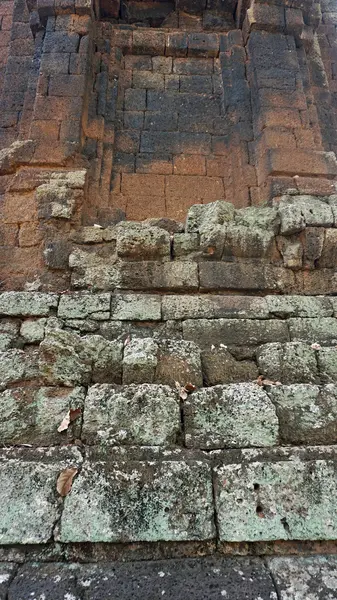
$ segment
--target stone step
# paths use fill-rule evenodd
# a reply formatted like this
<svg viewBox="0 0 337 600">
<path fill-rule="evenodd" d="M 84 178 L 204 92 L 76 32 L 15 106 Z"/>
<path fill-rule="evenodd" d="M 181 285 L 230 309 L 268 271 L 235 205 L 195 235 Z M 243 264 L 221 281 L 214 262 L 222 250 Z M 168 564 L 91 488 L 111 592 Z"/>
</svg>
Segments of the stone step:
<svg viewBox="0 0 337 600">
<path fill-rule="evenodd" d="M 251 542 L 285 540 L 336 540 L 336 447 L 321 446 L 304 448 L 262 449 L 205 452 L 186 450 L 168 450 L 151 447 L 109 448 L 99 447 L 88 448 L 84 456 L 76 447 L 1 450 L 0 473 L 2 484 L 0 492 L 1 520 L 0 545 L 29 544 L 44 544 L 56 541 L 63 543 L 90 543 L 177 542 L 217 540 L 221 542 Z M 60 474 L 67 468 L 75 469 L 75 476 L 63 500 L 57 492 L 56 483 Z"/>
<path fill-rule="evenodd" d="M 335 597 L 337 559 L 334 555 L 321 556 L 268 558 L 265 562 L 259 558 L 234 558 L 212 557 L 184 559 L 103 563 L 98 565 L 73 563 L 65 564 L 52 562 L 24 564 L 0 563 L 0 594 L 10 600 L 25 600 L 29 598 L 44 598 L 44 600 L 63 600 L 67 598 L 75 600 L 100 600 L 113 597 L 123 600 L 142 600 L 146 598 L 157 599 L 164 597 L 168 600 L 180 600 L 185 597 L 194 600 L 214 600 L 224 598 L 232 600 L 277 600 L 277 598 L 291 600 L 307 600 L 309 596 L 322 600 Z"/>
</svg>

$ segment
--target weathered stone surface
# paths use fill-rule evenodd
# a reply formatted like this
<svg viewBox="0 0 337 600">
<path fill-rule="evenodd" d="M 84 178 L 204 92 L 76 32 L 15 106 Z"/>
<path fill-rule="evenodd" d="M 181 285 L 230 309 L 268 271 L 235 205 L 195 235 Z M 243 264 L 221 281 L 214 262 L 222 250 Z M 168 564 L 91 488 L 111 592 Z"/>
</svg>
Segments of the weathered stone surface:
<svg viewBox="0 0 337 600">
<path fill-rule="evenodd" d="M 293 341 L 297 341 L 311 343 L 333 344 L 337 344 L 337 319 L 330 317 L 324 318 L 303 319 L 291 318 L 289 320 L 289 325 L 290 339 Z"/>
<path fill-rule="evenodd" d="M 7 319 L 0 319 L 0 351 L 6 350 L 12 347 L 18 336 L 20 324 L 18 322 Z"/>
<path fill-rule="evenodd" d="M 111 317 L 113 320 L 148 321 L 161 320 L 161 297 L 156 295 L 144 294 L 117 294 L 112 297 L 112 301 Z"/>
<path fill-rule="evenodd" d="M 187 447 L 193 447 L 207 449 L 214 448 L 236 448 L 258 446 L 271 446 L 276 444 L 278 439 L 278 421 L 275 409 L 267 395 L 260 386 L 247 383 L 224 386 L 219 386 L 203 389 L 192 394 L 184 403 L 185 442 Z"/>
<path fill-rule="evenodd" d="M 171 319 L 198 319 L 203 318 L 207 319 L 216 318 L 236 318 L 263 319 L 268 317 L 269 315 L 266 299 L 252 296 L 238 296 L 210 295 L 205 294 L 203 295 L 168 295 L 162 297 L 162 311 L 164 320 Z"/>
<path fill-rule="evenodd" d="M 111 249 L 102 247 L 102 250 L 92 252 L 91 249 L 75 248 L 69 257 L 69 266 L 73 270 L 71 280 L 72 286 L 77 289 L 82 289 L 89 288 L 92 290 L 113 290 L 120 283 L 120 276 L 119 271 L 116 267 L 116 257 L 111 254 Z"/>
<path fill-rule="evenodd" d="M 190 340 L 194 341 L 202 347 L 209 347 L 222 344 L 227 345 L 247 346 L 251 345 L 254 346 L 272 341 L 277 339 L 284 342 L 288 340 L 288 332 L 286 323 L 281 321 L 271 320 L 260 321 L 256 320 L 240 319 L 226 319 L 210 320 L 206 319 L 192 320 L 188 319 L 183 322 L 183 330 L 184 338 Z"/>
<path fill-rule="evenodd" d="M 117 598 L 124 600 L 132 600 L 135 596 L 139 598 L 148 598 L 150 588 L 153 598 L 159 598 L 163 596 L 168 600 L 179 600 L 183 598 L 190 598 L 194 600 L 209 600 L 225 598 L 232 600 L 276 600 L 273 584 L 270 575 L 260 559 L 252 558 L 199 558 L 175 559 L 155 561 L 145 561 L 126 563 L 117 562 L 107 565 L 80 565 L 79 569 L 78 584 L 84 594 L 84 600 L 100 600 L 104 597 L 108 598 L 112 588 Z M 25 600 L 21 596 L 16 600 Z"/>
<path fill-rule="evenodd" d="M 74 293 L 61 295 L 58 308 L 58 317 L 69 319 L 84 319 L 89 318 L 97 320 L 104 320 L 110 318 L 110 307 L 111 297 L 109 293 L 101 294 L 89 294 Z"/>
<path fill-rule="evenodd" d="M 42 341 L 44 337 L 45 327 L 47 320 L 46 318 L 40 318 L 38 319 L 28 319 L 23 322 L 20 329 L 20 334 L 26 343 L 34 343 Z"/>
<path fill-rule="evenodd" d="M 97 335 L 85 336 L 83 339 L 84 349 L 84 353 L 88 353 L 92 360 L 92 381 L 95 383 L 121 383 L 122 377 L 122 356 L 123 346 L 122 342 L 116 341 L 108 341 L 101 336 Z"/>
<path fill-rule="evenodd" d="M 50 312 L 50 309 L 56 308 L 58 303 L 58 296 L 55 294 L 51 294 L 36 292 L 3 292 L 0 296 L 0 314 L 8 316 L 48 316 Z"/>
<path fill-rule="evenodd" d="M 224 258 L 230 257 L 245 258 L 263 258 L 272 253 L 274 243 L 274 233 L 271 231 L 267 231 L 257 227 L 246 227 L 242 225 L 236 225 L 228 224 L 226 228 L 226 234 L 223 255 Z"/>
<path fill-rule="evenodd" d="M 287 196 L 282 197 L 279 203 L 279 207 L 278 211 L 281 219 L 281 233 L 287 235 L 298 232 L 306 226 L 317 227 L 332 227 L 334 222 L 332 210 L 330 206 L 326 203 L 321 201 L 316 197 L 305 195 L 300 195 L 295 197 Z"/>
<path fill-rule="evenodd" d="M 337 388 L 333 385 L 320 386 L 300 384 L 287 386 L 272 386 L 268 388 L 268 394 L 275 405 L 280 427 L 280 437 L 283 444 L 334 444 L 337 440 Z"/>
<path fill-rule="evenodd" d="M 286 268 L 295 269 L 301 269 L 303 264 L 303 247 L 300 241 L 295 236 L 291 237 L 279 236 L 276 241 L 277 243 L 277 247 L 282 256 L 283 260 L 283 264 Z"/>
<path fill-rule="evenodd" d="M 61 434 L 57 430 L 59 425 L 70 409 L 79 409 L 83 410 L 85 393 L 84 388 L 75 388 L 71 390 L 48 387 L 41 387 L 37 389 L 27 388 L 20 388 L 8 389 L 0 394 L 0 444 L 4 445 L 23 444 L 39 445 L 43 446 L 54 445 L 75 439 L 80 437 L 81 425 L 81 418 L 74 420 L 66 431 Z"/>
<path fill-rule="evenodd" d="M 67 220 L 71 218 L 76 208 L 76 204 L 79 194 L 81 194 L 80 190 L 75 190 L 70 188 L 61 181 L 51 181 L 36 188 L 36 197 L 39 207 L 39 216 L 47 219 L 52 218 L 63 219 Z"/>
<path fill-rule="evenodd" d="M 3 175 L 10 173 L 14 173 L 16 169 L 22 162 L 26 163 L 30 161 L 33 155 L 36 143 L 32 140 L 17 140 L 8 147 L 4 148 L 0 151 L 0 174 Z"/>
<path fill-rule="evenodd" d="M 2 562 L 0 565 L 0 600 L 6 600 L 8 597 L 8 589 L 11 582 L 17 570 L 17 566 L 15 563 L 7 562 Z"/>
<path fill-rule="evenodd" d="M 196 233 L 175 233 L 173 237 L 173 252 L 174 258 L 180 258 L 192 256 L 190 255 L 199 251 L 199 235 Z"/>
<path fill-rule="evenodd" d="M 269 311 L 272 315 L 280 318 L 299 317 L 309 318 L 326 317 L 332 316 L 332 304 L 334 298 L 322 297 L 290 296 L 275 296 L 267 296 L 265 300 Z"/>
<path fill-rule="evenodd" d="M 76 578 L 77 573 L 75 564 L 53 563 L 40 564 L 31 562 L 20 567 L 19 571 L 10 587 L 8 596 L 8 600 L 23 600 L 28 597 L 32 598 L 48 600 L 80 600 L 80 593 L 77 585 Z"/>
<path fill-rule="evenodd" d="M 320 460 L 304 462 L 299 460 L 291 460 L 282 462 L 254 462 L 247 464 L 226 464 L 215 469 L 215 497 L 220 539 L 230 541 L 247 541 L 293 539 L 298 540 L 320 540 L 335 539 L 337 531 L 336 515 L 336 466 L 333 461 Z"/>
<path fill-rule="evenodd" d="M 202 351 L 202 364 L 205 383 L 210 386 L 219 384 L 243 382 L 255 380 L 258 376 L 258 369 L 256 365 L 253 361 L 240 360 L 236 360 L 226 348 L 218 347 L 213 346 L 211 349 Z"/>
<path fill-rule="evenodd" d="M 115 387 L 108 385 L 96 385 L 89 388 L 86 400 L 82 435 L 85 442 L 91 444 L 103 443 L 113 445 L 117 444 L 128 445 L 173 445 L 180 431 L 180 410 L 178 393 L 166 386 L 144 384 L 119 387 Z"/>
<path fill-rule="evenodd" d="M 275 583 L 280 600 L 331 600 L 336 596 L 337 582 L 337 556 L 308 556 L 306 557 L 281 557 L 267 558 L 267 565 L 271 572 Z"/>
<path fill-rule="evenodd" d="M 259 228 L 267 231 L 271 231 L 276 235 L 280 226 L 280 218 L 276 208 L 268 207 L 257 207 L 251 206 L 237 210 L 235 214 L 235 225 L 247 227 Z"/>
<path fill-rule="evenodd" d="M 293 272 L 288 269 L 271 265 L 259 264 L 253 261 L 237 262 L 231 262 L 219 261 L 217 262 L 201 262 L 199 267 L 200 287 L 202 291 L 222 290 L 273 291 L 278 291 L 284 293 L 292 293 L 295 286 L 295 281 Z"/>
<path fill-rule="evenodd" d="M 128 258 L 132 260 L 156 260 L 160 257 L 170 257 L 170 234 L 162 228 L 146 226 L 141 224 L 131 223 L 124 222 L 118 229 L 116 250 L 119 257 L 124 258 Z"/>
<path fill-rule="evenodd" d="M 113 542 L 170 540 L 174 541 L 208 539 L 214 537 L 215 533 L 213 514 L 212 485 L 210 467 L 205 463 L 192 461 L 134 462 L 129 459 L 127 463 L 104 463 L 86 462 L 73 484 L 71 493 L 65 500 L 58 539 L 64 542 L 97 541 Z"/>
<path fill-rule="evenodd" d="M 321 377 L 323 383 L 333 382 L 337 382 L 337 350 L 336 346 L 331 348 L 321 348 L 317 353 L 317 361 L 319 370 Z"/>
<path fill-rule="evenodd" d="M 186 222 L 186 231 L 188 233 L 201 231 L 204 226 L 213 225 L 221 225 L 234 219 L 235 211 L 233 204 L 219 200 L 219 201 L 214 202 L 203 205 L 199 204 L 194 205 L 189 209 Z"/>
<path fill-rule="evenodd" d="M 49 450 L 32 452 L 34 451 L 2 450 L 0 458 L 0 475 L 2 483 L 0 491 L 1 522 L 0 539 L 0 544 L 24 544 L 45 543 L 50 540 L 55 524 L 61 514 L 61 502 L 56 490 L 56 482 L 59 472 L 68 467 L 80 467 L 82 460 L 80 453 L 75 449 L 64 448 L 57 451 Z"/>
<path fill-rule="evenodd" d="M 175 291 L 186 291 L 198 288 L 199 283 L 198 272 L 198 264 L 188 261 L 158 263 L 160 262 L 150 261 L 137 262 L 123 262 L 119 267 L 119 282 L 116 287 L 123 289 L 146 290 L 164 289 Z"/>
<path fill-rule="evenodd" d="M 135 338 L 130 340 L 124 347 L 123 367 L 123 384 L 140 383 L 151 383 L 154 381 L 156 368 L 158 363 L 158 345 L 152 338 L 145 338 L 139 339 Z"/>
<path fill-rule="evenodd" d="M 155 375 L 155 382 L 168 385 L 174 386 L 176 381 L 183 386 L 189 383 L 199 387 L 203 384 L 200 350 L 198 346 L 192 342 L 176 340 L 166 340 L 164 339 L 159 341 L 158 362 Z"/>
<path fill-rule="evenodd" d="M 300 383 L 314 383 L 318 382 L 318 371 L 316 361 L 315 351 L 307 345 L 297 342 L 293 342 L 282 344 L 278 342 L 262 345 L 257 351 L 257 361 L 260 373 L 269 380 L 278 381 L 285 384 Z"/>
<path fill-rule="evenodd" d="M 9 349 L 3 352 L 0 352 L 0 389 L 9 384 L 15 383 L 36 378 L 39 374 L 38 367 L 38 358 L 37 351 L 34 350 L 30 351 L 25 351 L 18 349 Z"/>
<path fill-rule="evenodd" d="M 304 217 L 300 208 L 295 205 L 289 205 L 288 202 L 280 203 L 278 212 L 281 220 L 281 227 L 280 232 L 284 235 L 291 235 L 297 233 L 301 231 L 305 228 L 305 221 Z"/>
</svg>

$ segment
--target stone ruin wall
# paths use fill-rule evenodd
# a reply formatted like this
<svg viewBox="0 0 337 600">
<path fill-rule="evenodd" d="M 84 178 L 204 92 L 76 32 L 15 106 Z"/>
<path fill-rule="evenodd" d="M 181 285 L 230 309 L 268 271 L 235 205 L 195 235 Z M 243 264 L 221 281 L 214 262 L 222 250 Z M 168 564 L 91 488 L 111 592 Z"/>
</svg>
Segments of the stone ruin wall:
<svg viewBox="0 0 337 600">
<path fill-rule="evenodd" d="M 6 0 L 0 4 L 1 89 L 0 142 L 1 253 L 0 336 L 0 506 L 7 510 L 0 533 L 0 560 L 18 563 L 28 560 L 69 562 L 210 555 L 336 554 L 337 334 L 337 158 L 337 36 L 337 6 L 333 0 L 284 0 L 226 3 L 180 0 L 173 2 L 62 0 Z M 56 477 L 69 466 L 78 471 L 67 497 L 57 495 Z M 279 562 L 256 562 L 274 589 Z M 78 415 L 62 433 L 57 429 L 69 409 Z M 36 496 L 41 500 L 41 512 L 35 513 Z M 17 498 L 6 491 L 19 489 Z"/>
</svg>

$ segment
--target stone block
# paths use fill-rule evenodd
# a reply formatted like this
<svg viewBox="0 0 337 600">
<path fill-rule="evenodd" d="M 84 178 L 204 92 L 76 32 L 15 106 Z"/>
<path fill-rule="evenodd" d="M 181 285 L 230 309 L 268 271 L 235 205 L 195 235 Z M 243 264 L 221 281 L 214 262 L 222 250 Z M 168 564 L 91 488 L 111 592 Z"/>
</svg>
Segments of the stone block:
<svg viewBox="0 0 337 600">
<path fill-rule="evenodd" d="M 306 318 L 323 317 L 327 317 L 332 316 L 332 312 L 333 298 L 322 297 L 296 296 L 280 296 L 272 295 L 265 298 L 266 303 L 268 310 L 272 316 L 279 318 L 300 317 Z"/>
<path fill-rule="evenodd" d="M 167 385 L 175 386 L 175 381 L 184 387 L 188 382 L 198 387 L 202 386 L 203 382 L 201 362 L 200 349 L 195 343 L 181 340 L 166 340 L 164 339 L 159 341 L 158 362 L 155 375 L 155 382 Z"/>
<path fill-rule="evenodd" d="M 268 390 L 268 394 L 275 406 L 279 422 L 281 443 L 286 445 L 321 444 L 335 444 L 337 435 L 337 404 L 336 400 L 337 390 L 333 384 L 322 386 L 301 384 L 285 386 L 271 386 Z"/>
<path fill-rule="evenodd" d="M 38 370 L 38 359 L 37 352 L 34 348 L 30 351 L 24 351 L 20 349 L 13 348 L 4 351 L 0 353 L 0 389 L 2 389 L 9 384 L 18 383 L 38 378 L 39 373 Z"/>
<path fill-rule="evenodd" d="M 293 291 L 295 283 L 294 274 L 288 269 L 266 265 L 256 264 L 256 262 L 239 262 L 231 263 L 223 261 L 210 263 L 201 262 L 199 266 L 200 287 L 202 291 L 222 290 L 273 291 L 279 291 L 283 293 L 289 293 Z"/>
<path fill-rule="evenodd" d="M 58 304 L 58 295 L 38 292 L 15 292 L 11 291 L 0 294 L 0 314 L 7 316 L 48 316 L 52 310 L 56 308 Z"/>
<path fill-rule="evenodd" d="M 85 443 L 92 444 L 100 443 L 114 445 L 165 446 L 175 444 L 177 437 L 180 432 L 180 407 L 178 393 L 166 386 L 143 384 L 118 387 L 107 385 L 97 385 L 90 387 L 86 399 L 82 435 Z"/>
<path fill-rule="evenodd" d="M 81 418 L 74 420 L 66 431 L 60 434 L 57 430 L 63 419 L 70 409 L 79 409 L 83 410 L 85 394 L 84 388 L 75 388 L 71 390 L 48 387 L 41 387 L 37 389 L 31 388 L 14 388 L 6 390 L 0 394 L 0 445 L 16 445 L 26 444 L 37 446 L 57 445 L 61 443 L 68 442 L 80 437 L 81 427 Z"/>
<path fill-rule="evenodd" d="M 21 449 L 3 450 L 0 462 L 0 473 L 2 484 L 0 494 L 0 505 L 2 510 L 0 540 L 0 544 L 36 544 L 47 543 L 51 539 L 55 525 L 61 515 L 61 506 L 56 489 L 56 481 L 59 474 L 63 469 L 70 467 L 80 467 L 83 458 L 76 449 L 64 448 L 66 449 L 43 451 L 27 451 L 23 453 Z"/>
<path fill-rule="evenodd" d="M 152 338 L 145 338 L 139 339 L 132 339 L 124 346 L 123 368 L 123 384 L 130 384 L 153 383 L 155 377 L 155 373 L 158 362 L 158 345 Z"/>
<path fill-rule="evenodd" d="M 134 224 L 127 224 L 119 227 L 117 235 L 117 246 L 116 244 L 117 255 L 122 258 L 127 258 L 131 260 L 155 260 L 161 257 L 170 258 L 170 236 L 168 232 L 161 228 L 157 227 L 150 227 Z"/>
<path fill-rule="evenodd" d="M 65 564 L 60 562 L 42 563 L 44 562 L 25 563 L 20 566 L 20 570 L 11 583 L 10 587 L 9 596 L 18 600 L 23 600 L 25 596 L 41 598 L 50 596 L 55 600 L 60 600 L 65 598 L 78 599 L 77 570 L 73 563 Z M 92 0 L 80 0 L 84 3 Z"/>
<path fill-rule="evenodd" d="M 317 343 L 327 345 L 332 345 L 337 344 L 337 320 L 333 317 L 324 317 L 320 318 L 305 319 L 289 318 L 289 327 L 290 339 L 294 341 L 310 343 Z"/>
<path fill-rule="evenodd" d="M 295 561 L 293 557 L 279 557 L 267 558 L 266 563 L 268 568 L 271 572 L 281 600 L 288 595 L 291 594 L 299 600 L 305 600 L 305 596 L 311 595 L 319 600 L 333 596 L 335 592 L 335 583 L 337 564 L 337 560 L 336 556 L 315 556 L 296 557 Z"/>
<path fill-rule="evenodd" d="M 224 386 L 217 386 L 200 390 L 194 393 L 184 403 L 185 445 L 189 447 L 206 449 L 237 448 L 260 446 L 266 447 L 277 444 L 278 438 L 278 421 L 275 409 L 267 395 L 260 386 L 247 383 Z"/>
<path fill-rule="evenodd" d="M 160 263 L 153 261 L 142 261 L 137 262 L 121 263 L 119 270 L 119 282 L 116 286 L 122 289 L 143 290 L 153 290 L 157 289 L 175 291 L 185 291 L 196 289 L 199 283 L 198 278 L 198 265 L 189 261 Z"/>
<path fill-rule="evenodd" d="M 268 380 L 280 382 L 284 384 L 301 383 L 314 383 L 318 382 L 318 372 L 316 360 L 315 351 L 307 345 L 299 342 L 291 342 L 283 344 L 275 342 L 260 346 L 257 351 L 257 361 L 260 373 Z"/>
<path fill-rule="evenodd" d="M 237 464 L 226 464 L 215 469 L 215 498 L 220 540 L 253 542 L 261 540 L 324 540 L 335 539 L 337 526 L 334 516 L 336 511 L 336 488 L 335 465 L 333 461 L 319 460 L 311 460 L 307 462 L 299 460 L 264 462 L 257 460 L 256 462 Z"/>
<path fill-rule="evenodd" d="M 320 374 L 321 378 L 324 383 L 337 382 L 337 347 L 328 347 L 326 348 L 321 348 L 317 353 L 317 361 Z"/>
<path fill-rule="evenodd" d="M 82 198 L 81 192 L 77 190 L 73 190 L 58 182 L 52 182 L 39 186 L 36 190 L 36 198 L 38 206 L 39 217 L 47 219 L 51 218 L 66 219 L 71 219 L 75 211 L 77 202 Z"/>
<path fill-rule="evenodd" d="M 224 258 L 228 257 L 247 258 L 263 258 L 272 254 L 274 243 L 274 233 L 271 231 L 266 231 L 257 227 L 247 227 L 239 225 L 234 225 L 230 223 L 226 228 L 226 234 L 223 255 Z"/>
<path fill-rule="evenodd" d="M 57 313 L 59 318 L 74 319 L 84 319 L 105 320 L 110 318 L 110 310 L 111 296 L 109 293 L 101 294 L 89 294 L 74 293 L 70 294 L 65 294 L 61 295 Z"/>
<path fill-rule="evenodd" d="M 296 196 L 287 196 L 281 197 L 278 210 L 281 220 L 281 233 L 287 235 L 302 230 L 304 225 L 311 227 L 333 227 L 334 219 L 332 209 L 328 204 L 313 196 L 307 195 L 300 195 Z M 292 220 L 292 225 L 288 222 Z"/>
<path fill-rule="evenodd" d="M 64 542 L 116 542 L 206 540 L 215 536 L 211 473 L 210 467 L 205 462 L 197 461 L 170 460 L 145 462 L 128 460 L 128 462 L 106 462 L 104 470 L 100 468 L 102 463 L 86 462 L 73 484 L 71 494 L 66 498 L 57 540 Z M 100 510 L 95 510 L 98 505 Z"/>
<path fill-rule="evenodd" d="M 186 319 L 183 323 L 183 331 L 184 339 L 191 340 L 202 347 L 221 346 L 219 344 L 237 346 L 255 346 L 270 342 L 275 339 L 285 342 L 289 339 L 288 334 L 287 326 L 285 322 L 273 320 L 226 319 L 221 318 L 216 320 L 206 319 L 197 319 L 199 320 Z"/>
<path fill-rule="evenodd" d="M 164 56 L 166 36 L 164 32 L 159 31 L 155 31 L 148 29 L 143 30 L 145 31 L 137 30 L 133 31 L 133 44 L 132 48 L 134 54 L 141 54 L 159 56 Z"/>
<path fill-rule="evenodd" d="M 255 362 L 244 360 L 236 360 L 226 348 L 222 348 L 220 344 L 220 347 L 213 346 L 211 349 L 202 351 L 202 364 L 204 381 L 206 385 L 211 386 L 229 383 L 236 383 L 248 381 L 253 381 L 257 379 L 259 373 Z"/>
<path fill-rule="evenodd" d="M 186 221 L 186 232 L 191 233 L 200 231 L 204 226 L 215 225 L 222 225 L 233 220 L 235 211 L 234 206 L 230 203 L 222 201 L 216 201 L 205 205 L 199 204 L 194 205 L 189 209 Z"/>
<path fill-rule="evenodd" d="M 156 295 L 144 294 L 117 294 L 112 297 L 111 319 L 115 320 L 128 321 L 156 321 L 161 320 L 161 297 Z"/>
<path fill-rule="evenodd" d="M 206 294 L 202 295 L 167 295 L 162 297 L 162 311 L 164 320 L 197 319 L 203 318 L 206 319 L 232 318 L 241 319 L 265 319 L 269 317 L 269 312 L 267 302 L 271 298 L 280 298 L 275 296 L 262 298 L 251 296 L 243 296 L 211 295 Z"/>
<path fill-rule="evenodd" d="M 282 236 L 278 236 L 276 240 L 277 248 L 281 254 L 283 259 L 283 263 L 284 267 L 289 268 L 295 270 L 301 269 L 303 265 L 303 247 L 300 241 L 295 236 L 289 237 Z"/>
<path fill-rule="evenodd" d="M 47 320 L 46 318 L 42 318 L 38 319 L 28 319 L 23 322 L 20 328 L 20 334 L 26 343 L 34 343 L 42 341 L 44 337 L 45 327 Z"/>
</svg>

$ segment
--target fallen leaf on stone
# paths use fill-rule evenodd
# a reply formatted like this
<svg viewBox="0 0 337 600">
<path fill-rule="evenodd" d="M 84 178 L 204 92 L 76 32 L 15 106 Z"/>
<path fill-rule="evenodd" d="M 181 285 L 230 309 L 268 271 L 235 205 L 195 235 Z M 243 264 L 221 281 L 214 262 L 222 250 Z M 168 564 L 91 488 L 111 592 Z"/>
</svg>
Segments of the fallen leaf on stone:
<svg viewBox="0 0 337 600">
<path fill-rule="evenodd" d="M 282 385 L 281 382 L 277 381 L 273 381 L 268 379 L 264 379 L 262 383 L 262 385 L 274 385 L 278 386 Z"/>
<path fill-rule="evenodd" d="M 263 379 L 264 379 L 262 375 L 260 375 L 255 382 L 260 386 L 263 386 Z"/>
<path fill-rule="evenodd" d="M 179 393 L 180 398 L 184 400 L 187 399 L 188 395 L 188 393 L 184 387 L 178 382 L 175 382 L 176 387 Z"/>
<path fill-rule="evenodd" d="M 102 226 L 98 224 L 94 224 L 93 227 L 101 229 L 103 229 L 103 227 Z"/>
<path fill-rule="evenodd" d="M 78 468 L 71 467 L 63 470 L 59 475 L 57 481 L 57 492 L 63 497 L 67 496 L 71 489 L 73 480 L 75 476 L 78 472 Z"/>
<path fill-rule="evenodd" d="M 81 414 L 81 410 L 82 409 L 79 408 L 75 409 L 70 409 L 63 419 L 57 431 L 60 432 L 67 430 L 71 422 L 78 418 Z"/>
<path fill-rule="evenodd" d="M 128 335 L 124 342 L 124 346 L 128 345 L 129 344 L 131 340 L 131 336 L 129 335 Z"/>
<path fill-rule="evenodd" d="M 189 393 L 190 393 L 196 390 L 198 388 L 195 385 L 189 382 L 189 383 L 186 384 L 184 389 Z"/>
<path fill-rule="evenodd" d="M 313 343 L 312 345 L 311 343 L 311 349 L 317 350 L 321 350 L 321 345 L 317 343 Z"/>
</svg>

